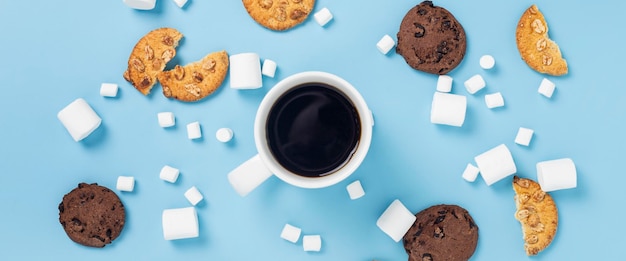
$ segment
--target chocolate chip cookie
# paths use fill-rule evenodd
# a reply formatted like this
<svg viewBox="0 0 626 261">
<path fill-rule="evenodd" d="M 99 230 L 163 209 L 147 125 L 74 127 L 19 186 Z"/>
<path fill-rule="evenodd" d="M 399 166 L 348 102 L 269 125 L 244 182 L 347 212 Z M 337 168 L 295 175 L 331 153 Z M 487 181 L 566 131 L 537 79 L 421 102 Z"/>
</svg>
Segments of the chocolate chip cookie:
<svg viewBox="0 0 626 261">
<path fill-rule="evenodd" d="M 478 227 L 466 209 L 456 205 L 438 205 L 432 206 L 416 214 L 416 220 L 404 237 L 403 241 L 405 249 L 409 257 L 408 261 L 420 261 L 424 260 L 435 261 L 466 261 L 472 256 L 476 248 L 478 240 Z"/>
<path fill-rule="evenodd" d="M 282 31 L 292 28 L 306 20 L 309 15 L 312 11 L 316 0 L 242 0 L 244 6 L 250 16 L 259 24 L 271 30 Z"/>
<path fill-rule="evenodd" d="M 101 248 L 110 243 L 120 235 L 125 223 L 125 208 L 118 196 L 111 190 L 95 183 L 91 184 L 81 183 L 77 187 L 64 196 L 62 202 L 58 205 L 59 213 L 59 220 L 69 238 L 75 242 L 85 246 Z"/>
<path fill-rule="evenodd" d="M 450 12 L 444 8 L 433 5 L 432 1 L 425 1 L 410 9 L 402 20 L 399 31 L 397 35 L 398 43 L 396 48 L 396 52 L 405 58 L 406 63 L 416 70 L 439 75 L 446 74 L 458 66 L 463 59 L 466 51 L 466 35 L 462 26 Z"/>
</svg>

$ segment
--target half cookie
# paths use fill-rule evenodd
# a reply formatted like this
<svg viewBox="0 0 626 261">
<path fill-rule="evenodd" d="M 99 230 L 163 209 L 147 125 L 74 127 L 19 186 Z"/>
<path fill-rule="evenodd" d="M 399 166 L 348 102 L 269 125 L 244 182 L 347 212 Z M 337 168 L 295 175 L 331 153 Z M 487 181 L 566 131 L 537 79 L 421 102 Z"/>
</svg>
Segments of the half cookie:
<svg viewBox="0 0 626 261">
<path fill-rule="evenodd" d="M 259 24 L 269 29 L 279 31 L 289 29 L 303 22 L 312 11 L 316 0 L 242 0 L 244 6 L 251 17 Z"/>
<path fill-rule="evenodd" d="M 127 68 L 123 75 L 125 79 L 129 82 L 139 91 L 145 95 L 149 94 L 157 79 L 157 75 L 164 70 L 166 65 L 176 54 L 176 48 L 183 35 L 175 29 L 171 28 L 160 28 L 152 31 L 141 38 L 134 47 L 130 55 Z"/>
<path fill-rule="evenodd" d="M 558 212 L 555 203 L 550 195 L 542 191 L 539 184 L 529 179 L 521 178 L 515 176 L 513 180 L 513 188 L 515 192 L 515 201 L 517 210 L 514 218 L 521 222 L 523 238 L 525 242 L 524 246 L 527 256 L 536 255 L 547 247 L 552 241 L 556 233 L 558 222 Z"/>
<path fill-rule="evenodd" d="M 534 70 L 540 73 L 556 76 L 567 74 L 568 68 L 566 60 L 562 58 L 562 55 L 558 45 L 548 37 L 548 25 L 543 15 L 539 10 L 536 5 L 533 5 L 524 12 L 519 21 L 516 30 L 516 43 L 522 59 Z"/>
<path fill-rule="evenodd" d="M 211 94 L 221 86 L 226 76 L 229 65 L 228 55 L 226 51 L 221 51 L 210 53 L 199 61 L 188 64 L 184 66 L 176 65 L 174 69 L 168 71 L 164 71 L 158 74 L 158 79 L 162 86 L 164 95 L 169 98 L 173 98 L 185 102 L 191 102 L 200 100 Z"/>
</svg>

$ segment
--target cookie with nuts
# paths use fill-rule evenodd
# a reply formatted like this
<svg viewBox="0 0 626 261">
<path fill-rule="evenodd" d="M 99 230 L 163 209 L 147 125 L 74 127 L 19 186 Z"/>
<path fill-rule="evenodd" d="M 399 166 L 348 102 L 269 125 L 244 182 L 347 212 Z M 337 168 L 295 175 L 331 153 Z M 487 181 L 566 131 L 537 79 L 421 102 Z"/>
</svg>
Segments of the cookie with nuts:
<svg viewBox="0 0 626 261">
<path fill-rule="evenodd" d="M 177 30 L 172 28 L 158 28 L 146 34 L 137 42 L 132 51 L 128 60 L 128 66 L 123 75 L 124 79 L 130 83 L 139 91 L 144 95 L 148 95 L 157 80 L 157 75 L 165 69 L 167 63 L 175 57 L 176 53 L 176 47 L 184 35 Z"/>
<path fill-rule="evenodd" d="M 217 52 L 211 53 L 207 55 L 199 61 L 193 62 L 183 66 L 176 65 L 174 69 L 159 73 L 157 77 L 162 87 L 164 96 L 186 102 L 192 102 L 201 100 L 211 94 L 221 86 L 226 76 L 229 66 L 229 58 L 227 52 L 223 50 Z"/>
<path fill-rule="evenodd" d="M 265 27 L 272 30 L 281 31 L 289 29 L 305 21 L 313 9 L 316 0 L 242 0 L 244 6 L 249 14 L 256 22 Z"/>
<path fill-rule="evenodd" d="M 513 187 L 515 194 L 516 211 L 515 217 L 521 224 L 525 251 L 528 256 L 536 255 L 548 247 L 554 238 L 557 230 L 558 222 L 558 211 L 555 203 L 552 197 L 547 193 L 541 190 L 540 185 L 535 181 L 528 179 L 514 176 L 513 183 Z"/>
<path fill-rule="evenodd" d="M 534 70 L 540 73 L 556 76 L 564 75 L 568 73 L 568 66 L 566 61 L 562 56 L 559 46 L 552 40 L 548 37 L 548 25 L 543 14 L 539 10 L 535 4 L 525 10 L 517 25 L 516 32 L 516 41 L 518 49 L 522 59 Z"/>
</svg>

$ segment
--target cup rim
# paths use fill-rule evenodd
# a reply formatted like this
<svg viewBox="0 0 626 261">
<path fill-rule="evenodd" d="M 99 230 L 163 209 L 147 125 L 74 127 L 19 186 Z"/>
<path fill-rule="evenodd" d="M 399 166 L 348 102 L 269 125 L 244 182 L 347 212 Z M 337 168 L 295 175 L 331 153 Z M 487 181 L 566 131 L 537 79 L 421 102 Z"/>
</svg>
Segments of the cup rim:
<svg viewBox="0 0 626 261">
<path fill-rule="evenodd" d="M 369 149 L 371 143 L 373 119 L 372 120 L 371 112 L 362 96 L 350 83 L 338 76 L 330 73 L 319 71 L 307 71 L 294 74 L 283 79 L 270 89 L 261 102 L 257 111 L 254 126 L 254 138 L 256 147 L 259 155 L 262 161 L 269 170 L 276 176 L 287 183 L 298 187 L 307 188 L 321 188 L 330 186 L 340 182 L 352 174 L 360 165 L 364 159 Z M 320 177 L 307 177 L 301 176 L 290 171 L 281 166 L 274 158 L 266 141 L 266 120 L 273 105 L 278 98 L 287 91 L 294 87 L 311 82 L 325 83 L 338 89 L 354 104 L 359 116 L 361 127 L 361 136 L 358 142 L 357 147 L 348 162 L 341 167 L 332 174 Z"/>
</svg>

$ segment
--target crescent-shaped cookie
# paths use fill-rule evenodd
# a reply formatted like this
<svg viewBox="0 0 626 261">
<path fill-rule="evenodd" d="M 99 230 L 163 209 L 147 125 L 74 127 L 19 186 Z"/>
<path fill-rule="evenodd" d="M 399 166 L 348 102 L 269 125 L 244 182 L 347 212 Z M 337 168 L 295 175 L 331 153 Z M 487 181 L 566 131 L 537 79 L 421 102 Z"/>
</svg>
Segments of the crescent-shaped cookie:
<svg viewBox="0 0 626 261">
<path fill-rule="evenodd" d="M 566 61 L 562 56 L 559 46 L 552 40 L 548 37 L 548 25 L 543 15 L 539 10 L 536 5 L 533 5 L 524 12 L 519 21 L 516 30 L 516 43 L 522 59 L 534 70 L 541 73 L 557 76 L 567 74 L 568 70 L 568 66 Z"/>
<path fill-rule="evenodd" d="M 312 11 L 316 0 L 242 0 L 244 6 L 248 13 L 256 22 L 265 27 L 272 30 L 280 31 L 289 29 L 303 22 L 309 15 Z"/>
<path fill-rule="evenodd" d="M 123 75 L 124 79 L 131 83 L 134 87 L 144 95 L 148 95 L 156 82 L 158 74 L 164 70 L 166 65 L 176 54 L 176 48 L 183 35 L 175 29 L 171 28 L 160 28 L 149 32 L 141 38 L 134 47 L 128 60 L 128 66 Z"/>
<path fill-rule="evenodd" d="M 514 176 L 513 183 L 513 188 L 515 192 L 515 197 L 516 209 L 515 217 L 521 224 L 525 251 L 528 256 L 536 255 L 550 245 L 556 233 L 558 224 L 558 213 L 556 205 L 552 197 L 547 193 L 541 190 L 540 185 L 536 182 L 532 180 Z"/>
<path fill-rule="evenodd" d="M 175 99 L 186 102 L 191 102 L 200 100 L 211 94 L 221 86 L 226 76 L 229 65 L 229 60 L 227 52 L 222 50 L 217 52 L 211 53 L 198 61 L 190 63 L 184 66 L 176 65 L 174 69 L 159 73 L 157 77 L 163 89 L 163 93 L 166 97 Z"/>
</svg>

